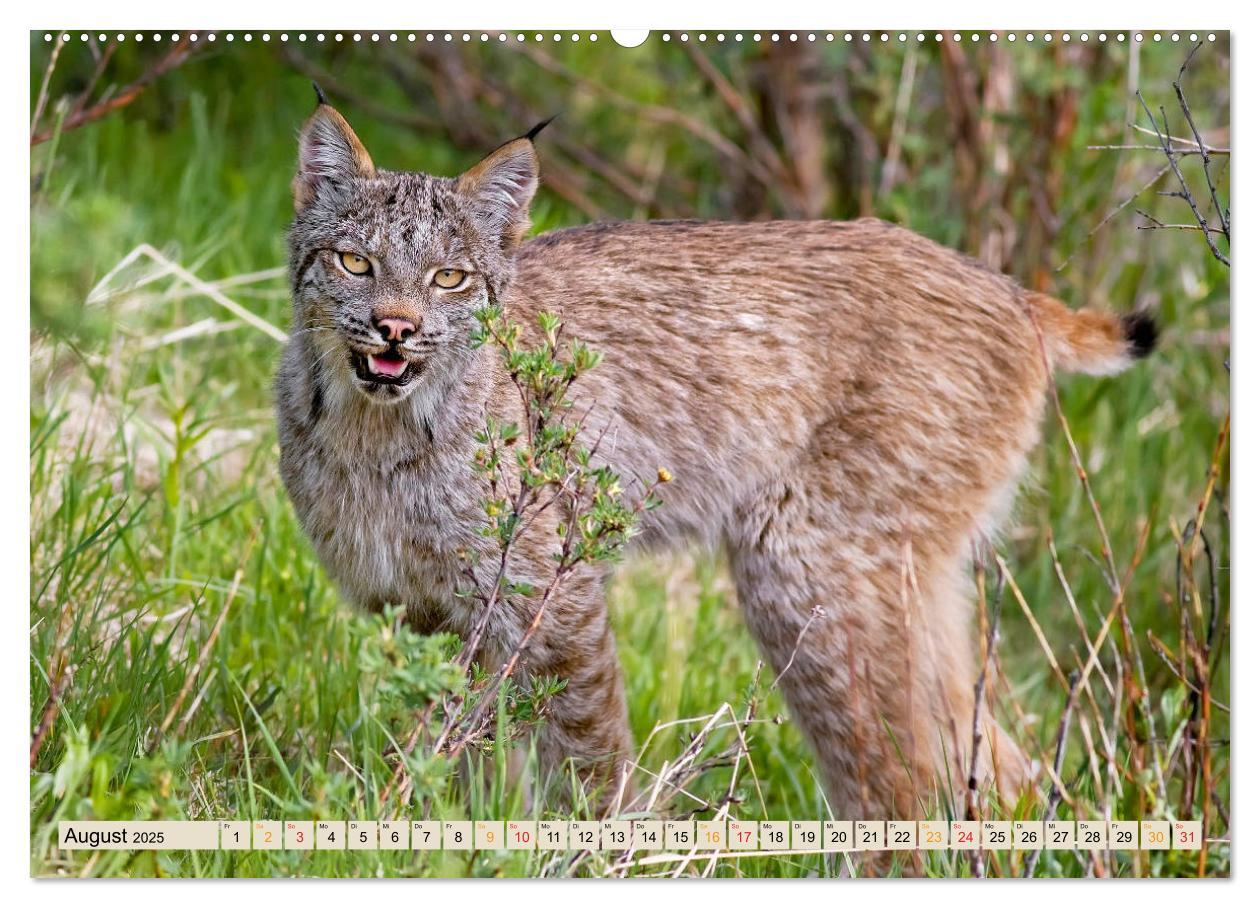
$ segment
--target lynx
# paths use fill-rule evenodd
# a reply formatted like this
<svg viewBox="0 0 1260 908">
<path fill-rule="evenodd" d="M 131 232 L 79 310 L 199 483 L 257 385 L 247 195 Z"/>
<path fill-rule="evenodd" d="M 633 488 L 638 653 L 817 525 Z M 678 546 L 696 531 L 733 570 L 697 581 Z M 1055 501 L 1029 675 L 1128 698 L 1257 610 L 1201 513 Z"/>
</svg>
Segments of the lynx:
<svg viewBox="0 0 1260 908">
<path fill-rule="evenodd" d="M 662 507 L 646 514 L 636 545 L 649 549 L 703 546 L 724 550 L 743 614 L 817 757 L 831 810 L 839 817 L 914 817 L 937 796 L 958 803 L 969 775 L 977 662 L 967 568 L 976 544 L 1000 531 L 1040 424 L 1054 372 L 1114 373 L 1152 349 L 1156 332 L 1149 318 L 1072 310 L 917 234 L 880 221 L 597 223 L 524 239 L 541 171 L 532 133 L 504 144 L 456 179 L 378 169 L 348 124 L 323 98 L 300 133 L 290 244 L 294 326 L 276 380 L 282 476 L 317 555 L 348 598 L 369 609 L 400 603 L 420 630 L 469 632 L 473 607 L 460 597 L 462 550 L 490 544 L 476 534 L 483 490 L 470 465 L 487 413 L 511 419 L 520 405 L 493 350 L 473 345 L 474 312 L 494 301 L 521 324 L 548 310 L 605 358 L 574 390 L 591 426 L 608 430 L 601 456 L 623 476 L 654 476 L 662 465 L 673 473 Z M 632 746 L 618 662 L 603 595 L 608 569 L 592 567 L 571 579 L 530 641 L 517 671 L 564 678 L 537 746 L 545 767 L 576 760 L 593 790 L 605 790 Z M 1029 778 L 1031 764 L 986 710 L 981 714 L 980 783 L 1012 796 Z M 489 629 L 479 660 L 494 667 L 512 652 L 534 612 L 531 603 L 506 603 Z M 547 574 L 556 541 L 541 523 L 521 540 L 515 569 L 524 579 Z"/>
</svg>

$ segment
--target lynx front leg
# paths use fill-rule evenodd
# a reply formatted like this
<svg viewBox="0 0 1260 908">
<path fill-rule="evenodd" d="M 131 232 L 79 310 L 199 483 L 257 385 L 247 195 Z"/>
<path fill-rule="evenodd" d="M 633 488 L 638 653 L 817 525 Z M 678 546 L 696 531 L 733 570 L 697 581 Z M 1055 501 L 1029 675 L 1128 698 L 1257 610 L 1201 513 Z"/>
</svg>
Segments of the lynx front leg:
<svg viewBox="0 0 1260 908">
<path fill-rule="evenodd" d="M 588 802 L 597 815 L 603 815 L 617 795 L 626 763 L 633 755 L 622 679 L 611 632 L 605 625 L 601 635 L 580 647 L 562 643 L 563 652 L 555 663 L 541 669 L 541 673 L 565 679 L 566 687 L 551 700 L 546 724 L 541 733 L 539 750 L 542 772 L 567 785 L 567 766 L 569 762 L 580 778 Z"/>
<path fill-rule="evenodd" d="M 554 677 L 564 682 L 564 687 L 545 704 L 546 713 L 537 739 L 539 763 L 535 797 L 548 790 L 550 797 L 566 797 L 570 789 L 570 769 L 578 774 L 586 800 L 597 815 L 602 815 L 617 795 L 625 762 L 632 756 L 632 745 L 620 667 L 603 597 L 603 578 L 592 573 L 573 577 L 554 602 L 549 603 L 539 627 L 523 648 L 516 674 L 524 683 L 529 677 Z M 517 642 L 528 625 L 524 620 L 518 625 Z M 526 603 L 528 611 L 536 604 Z"/>
</svg>

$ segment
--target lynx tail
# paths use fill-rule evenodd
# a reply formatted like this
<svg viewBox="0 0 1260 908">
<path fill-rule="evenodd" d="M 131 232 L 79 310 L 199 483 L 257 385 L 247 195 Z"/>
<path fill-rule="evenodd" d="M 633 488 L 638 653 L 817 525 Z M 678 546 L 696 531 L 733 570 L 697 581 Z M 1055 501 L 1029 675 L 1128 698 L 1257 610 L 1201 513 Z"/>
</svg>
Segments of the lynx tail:
<svg viewBox="0 0 1260 908">
<path fill-rule="evenodd" d="M 1053 297 L 1038 293 L 1028 293 L 1027 299 L 1034 319 L 1040 327 L 1052 367 L 1057 371 L 1107 375 L 1122 371 L 1136 360 L 1147 356 L 1155 349 L 1159 333 L 1155 320 L 1146 313 L 1134 312 L 1121 316 L 1088 310 L 1072 310 Z"/>
</svg>

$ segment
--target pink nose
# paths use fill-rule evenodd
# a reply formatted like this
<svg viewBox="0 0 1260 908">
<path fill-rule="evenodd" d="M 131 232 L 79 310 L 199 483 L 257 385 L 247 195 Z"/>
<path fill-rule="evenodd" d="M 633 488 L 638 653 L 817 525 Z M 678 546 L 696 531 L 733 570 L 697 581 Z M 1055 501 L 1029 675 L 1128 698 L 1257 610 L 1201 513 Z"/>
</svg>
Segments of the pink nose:
<svg viewBox="0 0 1260 908">
<path fill-rule="evenodd" d="M 377 319 L 375 324 L 382 338 L 388 341 L 404 341 L 416 332 L 416 326 L 413 322 L 406 319 L 389 317 Z"/>
</svg>

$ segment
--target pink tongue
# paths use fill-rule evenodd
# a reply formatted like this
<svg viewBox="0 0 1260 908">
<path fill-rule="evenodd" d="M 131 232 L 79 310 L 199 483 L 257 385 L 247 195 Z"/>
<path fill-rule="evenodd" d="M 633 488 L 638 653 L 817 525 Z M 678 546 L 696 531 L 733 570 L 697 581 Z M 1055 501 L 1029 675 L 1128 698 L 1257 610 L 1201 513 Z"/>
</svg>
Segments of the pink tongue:
<svg viewBox="0 0 1260 908">
<path fill-rule="evenodd" d="M 375 374 L 379 374 L 391 377 L 398 377 L 406 370 L 407 362 L 401 358 L 368 355 L 368 362 L 369 370 Z"/>
</svg>

